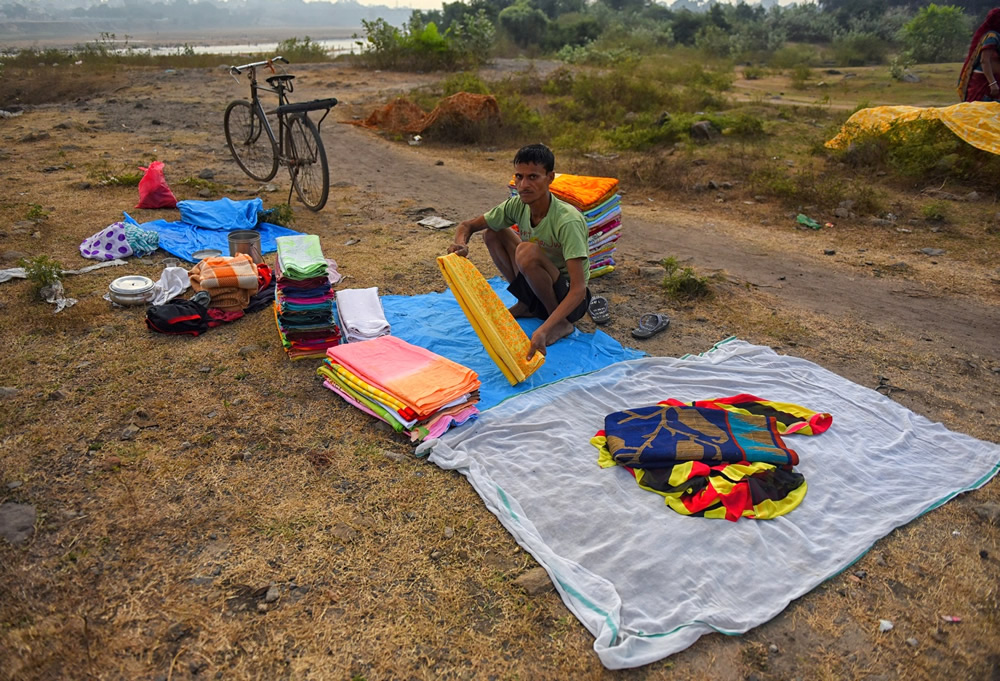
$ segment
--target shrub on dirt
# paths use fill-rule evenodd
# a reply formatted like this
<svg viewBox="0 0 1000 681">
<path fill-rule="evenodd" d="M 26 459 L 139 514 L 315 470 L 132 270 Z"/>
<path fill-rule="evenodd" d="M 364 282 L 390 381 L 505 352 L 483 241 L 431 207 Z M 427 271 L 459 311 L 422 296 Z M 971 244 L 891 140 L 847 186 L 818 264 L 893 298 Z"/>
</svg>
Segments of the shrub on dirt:
<svg viewBox="0 0 1000 681">
<path fill-rule="evenodd" d="M 44 254 L 29 259 L 25 258 L 18 261 L 18 266 L 25 270 L 26 277 L 32 284 L 33 288 L 36 292 L 61 280 L 63 267 L 61 263 Z"/>
<path fill-rule="evenodd" d="M 294 37 L 288 38 L 279 42 L 276 49 L 277 53 L 293 63 L 311 63 L 327 61 L 331 58 L 326 49 L 307 35 L 301 39 Z"/>
<path fill-rule="evenodd" d="M 713 293 L 708 276 L 700 276 L 696 274 L 693 268 L 686 266 L 682 268 L 676 259 L 672 256 L 665 259 L 660 263 L 665 268 L 666 274 L 662 282 L 662 288 L 669 297 L 679 300 L 690 300 L 711 297 Z"/>
</svg>

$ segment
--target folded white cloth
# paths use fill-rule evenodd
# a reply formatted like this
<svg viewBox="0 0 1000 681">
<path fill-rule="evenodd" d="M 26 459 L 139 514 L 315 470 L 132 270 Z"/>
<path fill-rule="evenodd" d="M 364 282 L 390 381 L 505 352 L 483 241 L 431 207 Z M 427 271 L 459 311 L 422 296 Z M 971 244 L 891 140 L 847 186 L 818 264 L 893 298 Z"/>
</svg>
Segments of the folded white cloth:
<svg viewBox="0 0 1000 681">
<path fill-rule="evenodd" d="M 159 279 L 153 286 L 154 296 L 150 303 L 152 305 L 161 305 L 165 303 L 184 292 L 190 286 L 188 272 L 185 268 L 179 267 L 165 267 Z"/>
<path fill-rule="evenodd" d="M 386 319 L 378 294 L 378 287 L 362 289 L 348 289 L 337 291 L 336 296 L 337 309 L 343 338 L 348 342 L 367 340 L 390 334 L 390 326 Z"/>
</svg>

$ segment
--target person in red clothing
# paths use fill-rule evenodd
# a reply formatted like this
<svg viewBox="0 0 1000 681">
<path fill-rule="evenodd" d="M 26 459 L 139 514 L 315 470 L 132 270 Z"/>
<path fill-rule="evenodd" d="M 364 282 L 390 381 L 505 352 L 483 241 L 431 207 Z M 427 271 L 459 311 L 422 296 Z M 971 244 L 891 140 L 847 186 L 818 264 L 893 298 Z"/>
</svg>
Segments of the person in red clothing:
<svg viewBox="0 0 1000 681">
<path fill-rule="evenodd" d="M 957 88 L 960 99 L 965 102 L 984 101 L 1000 101 L 1000 86 L 997 81 L 1000 76 L 1000 8 L 993 8 L 987 15 L 985 20 L 974 33 L 967 57 L 961 71 Z"/>
</svg>

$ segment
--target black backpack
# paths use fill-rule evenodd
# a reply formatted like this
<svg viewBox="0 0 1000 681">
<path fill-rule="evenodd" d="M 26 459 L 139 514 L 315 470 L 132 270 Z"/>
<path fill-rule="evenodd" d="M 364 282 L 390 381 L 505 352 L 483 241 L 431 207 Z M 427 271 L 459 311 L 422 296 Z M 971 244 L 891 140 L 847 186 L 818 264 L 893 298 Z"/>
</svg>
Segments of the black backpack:
<svg viewBox="0 0 1000 681">
<path fill-rule="evenodd" d="M 206 306 L 194 300 L 181 300 L 172 301 L 161 305 L 152 305 L 147 308 L 146 317 L 146 326 L 152 331 L 167 334 L 196 336 L 208 330 L 211 318 L 208 314 Z"/>
</svg>

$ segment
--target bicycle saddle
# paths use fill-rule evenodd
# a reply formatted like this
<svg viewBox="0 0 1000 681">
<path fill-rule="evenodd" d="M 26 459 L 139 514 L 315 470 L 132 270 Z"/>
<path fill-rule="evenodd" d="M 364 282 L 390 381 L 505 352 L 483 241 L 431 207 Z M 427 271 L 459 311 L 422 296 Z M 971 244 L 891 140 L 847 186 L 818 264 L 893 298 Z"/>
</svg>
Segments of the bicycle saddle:
<svg viewBox="0 0 1000 681">
<path fill-rule="evenodd" d="M 289 74 L 280 74 L 267 77 L 266 81 L 273 86 L 275 86 L 277 82 L 287 82 L 293 80 L 295 77 L 295 75 Z"/>
</svg>

